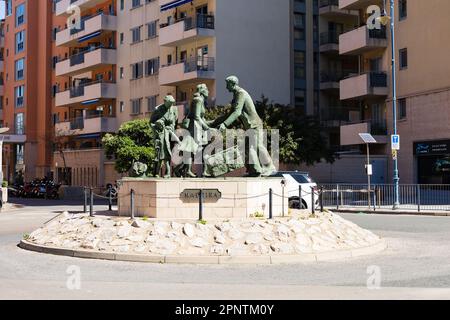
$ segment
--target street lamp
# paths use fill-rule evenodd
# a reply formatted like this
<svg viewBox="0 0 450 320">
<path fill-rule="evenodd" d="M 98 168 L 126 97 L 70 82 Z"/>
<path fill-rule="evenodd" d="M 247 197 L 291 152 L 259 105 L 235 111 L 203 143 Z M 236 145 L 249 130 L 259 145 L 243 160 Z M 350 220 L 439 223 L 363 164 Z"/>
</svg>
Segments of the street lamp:
<svg viewBox="0 0 450 320">
<path fill-rule="evenodd" d="M 392 90 L 393 112 L 393 125 L 394 135 L 398 135 L 397 122 L 397 93 L 396 89 L 397 85 L 396 72 L 396 62 L 395 39 L 395 15 L 394 0 L 390 0 L 390 17 L 387 16 L 386 9 L 386 0 L 384 0 L 384 11 L 382 16 L 378 18 L 381 24 L 386 25 L 390 22 L 391 40 L 391 49 L 392 63 L 391 67 L 392 71 Z M 393 162 L 394 160 L 393 183 L 394 181 L 394 203 L 393 208 L 394 210 L 398 209 L 400 205 L 399 196 L 399 182 L 398 157 L 394 157 Z"/>
</svg>

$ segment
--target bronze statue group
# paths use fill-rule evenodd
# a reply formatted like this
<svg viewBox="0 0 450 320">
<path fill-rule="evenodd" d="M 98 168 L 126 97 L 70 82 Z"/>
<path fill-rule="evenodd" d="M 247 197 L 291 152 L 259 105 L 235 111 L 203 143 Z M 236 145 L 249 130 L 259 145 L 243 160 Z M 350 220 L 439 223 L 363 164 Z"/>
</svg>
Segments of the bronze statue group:
<svg viewBox="0 0 450 320">
<path fill-rule="evenodd" d="M 180 127 L 189 133 L 181 139 L 176 133 L 178 122 L 178 108 L 175 106 L 176 102 L 172 95 L 166 96 L 162 105 L 158 106 L 152 115 L 150 121 L 154 134 L 154 141 L 156 153 L 154 177 L 161 177 L 164 171 L 164 178 L 172 177 L 171 164 L 176 152 L 181 152 L 185 155 L 182 161 L 174 168 L 174 175 L 178 177 L 197 177 L 193 169 L 194 160 L 199 154 L 202 158 L 203 170 L 202 177 L 216 177 L 227 173 L 239 167 L 235 165 L 229 166 L 215 162 L 205 161 L 210 155 L 204 155 L 204 149 L 210 142 L 211 132 L 218 133 L 223 133 L 239 120 L 244 130 L 251 130 L 253 137 L 248 149 L 248 154 L 245 159 L 248 177 L 270 176 L 277 170 L 264 143 L 263 123 L 257 112 L 250 94 L 239 86 L 239 79 L 235 76 L 231 76 L 226 79 L 227 90 L 233 94 L 230 113 L 212 121 L 205 120 L 207 100 L 209 96 L 209 91 L 206 84 L 198 85 L 187 114 Z M 176 147 L 172 148 L 173 143 Z"/>
</svg>

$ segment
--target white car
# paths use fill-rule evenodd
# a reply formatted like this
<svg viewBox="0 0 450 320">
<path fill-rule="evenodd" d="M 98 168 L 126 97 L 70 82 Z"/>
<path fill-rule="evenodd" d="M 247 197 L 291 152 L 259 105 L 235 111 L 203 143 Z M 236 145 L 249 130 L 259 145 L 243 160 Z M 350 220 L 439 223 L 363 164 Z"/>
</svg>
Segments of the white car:
<svg viewBox="0 0 450 320">
<path fill-rule="evenodd" d="M 283 177 L 285 182 L 285 195 L 289 200 L 289 208 L 298 209 L 310 209 L 311 207 L 312 196 L 311 193 L 314 189 L 314 200 L 316 207 L 319 205 L 319 196 L 318 187 L 316 183 L 312 180 L 308 173 L 304 172 L 292 171 L 281 171 L 272 176 L 274 177 Z M 299 201 L 300 185 L 302 194 L 301 201 Z"/>
</svg>

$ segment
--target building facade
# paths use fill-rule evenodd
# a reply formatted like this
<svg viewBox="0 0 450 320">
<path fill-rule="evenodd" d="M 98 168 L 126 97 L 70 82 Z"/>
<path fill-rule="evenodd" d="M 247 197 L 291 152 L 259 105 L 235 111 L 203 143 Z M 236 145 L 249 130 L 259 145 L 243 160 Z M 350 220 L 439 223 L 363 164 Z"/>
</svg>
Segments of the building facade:
<svg viewBox="0 0 450 320">
<path fill-rule="evenodd" d="M 401 137 L 401 149 L 398 154 L 399 167 L 401 183 L 446 184 L 450 182 L 450 153 L 449 149 L 450 129 L 447 117 L 449 105 L 450 79 L 447 75 L 450 71 L 450 67 L 446 61 L 447 43 L 445 30 L 450 30 L 450 22 L 443 13 L 450 9 L 449 1 L 435 0 L 426 2 L 407 0 L 395 0 L 395 44 L 397 83 L 397 106 L 398 132 Z M 340 140 L 342 149 L 364 157 L 365 147 L 357 133 L 371 133 L 378 142 L 371 147 L 371 151 L 378 159 L 373 160 L 375 181 L 379 183 L 392 183 L 393 163 L 390 140 L 390 136 L 393 132 L 392 80 L 390 24 L 369 30 L 367 24 L 377 21 L 370 18 L 374 12 L 367 7 L 376 4 L 383 10 L 383 1 L 339 0 L 339 9 L 358 13 L 357 25 L 351 30 L 345 30 L 339 37 L 339 53 L 341 57 L 357 57 L 357 72 L 349 75 L 339 83 L 341 103 L 349 110 L 348 123 L 340 127 Z M 385 9 L 390 16 L 390 7 Z"/>
</svg>

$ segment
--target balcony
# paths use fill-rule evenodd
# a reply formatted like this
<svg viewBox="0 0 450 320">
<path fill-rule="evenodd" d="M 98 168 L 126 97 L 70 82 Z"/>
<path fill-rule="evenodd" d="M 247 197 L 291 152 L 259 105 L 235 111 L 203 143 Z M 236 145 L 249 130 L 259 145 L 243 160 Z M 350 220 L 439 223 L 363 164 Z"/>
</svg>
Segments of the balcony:
<svg viewBox="0 0 450 320">
<path fill-rule="evenodd" d="M 159 73 L 159 81 L 161 86 L 175 86 L 180 85 L 187 82 L 195 80 L 211 80 L 215 79 L 215 58 L 198 58 L 175 64 L 161 67 Z"/>
<path fill-rule="evenodd" d="M 178 21 L 173 24 L 164 24 L 160 25 L 159 38 L 159 42 L 160 46 L 179 46 L 189 42 L 203 40 L 201 39 L 215 37 L 215 23 L 213 15 L 198 15 L 195 17 L 188 17 Z"/>
<path fill-rule="evenodd" d="M 97 116 L 99 117 L 85 118 L 77 118 L 70 121 L 57 123 L 55 126 L 55 133 L 57 137 L 68 136 L 81 135 L 99 133 L 112 133 L 117 131 L 117 122 L 115 117 L 105 117 Z"/>
<path fill-rule="evenodd" d="M 89 71 L 95 68 L 103 66 L 111 65 L 115 65 L 117 61 L 116 53 L 116 49 L 99 48 L 95 48 L 85 52 L 83 52 L 72 56 L 68 59 L 62 61 L 56 64 L 56 76 L 71 76 Z"/>
<path fill-rule="evenodd" d="M 63 92 L 56 94 L 56 98 L 55 105 L 58 107 L 62 106 L 77 105 L 87 105 L 101 100 L 102 99 L 115 99 L 117 95 L 117 88 L 115 83 L 108 82 L 102 81 L 94 81 L 96 82 L 91 82 L 71 88 Z"/>
<path fill-rule="evenodd" d="M 0 35 L 0 47 L 4 47 L 5 45 L 5 36 L 4 35 Z"/>
<path fill-rule="evenodd" d="M 346 125 L 341 126 L 340 129 L 341 146 L 358 145 L 364 144 L 363 140 L 359 136 L 360 133 L 369 133 L 373 135 L 378 144 L 388 144 L 387 130 L 386 121 L 374 121 L 370 120 L 365 122 Z"/>
<path fill-rule="evenodd" d="M 365 9 L 371 5 L 379 5 L 383 4 L 381 0 L 339 0 L 339 8 L 343 10 L 354 10 Z"/>
<path fill-rule="evenodd" d="M 4 72 L 4 60 L 0 60 L 0 72 Z"/>
<path fill-rule="evenodd" d="M 4 96 L 5 90 L 4 89 L 4 85 L 2 82 L 0 85 L 0 96 Z"/>
<path fill-rule="evenodd" d="M 339 0 L 320 0 L 319 14 L 325 18 L 335 21 L 337 20 L 342 21 L 342 19 L 357 19 L 359 16 L 359 12 L 356 10 L 345 10 L 339 8 Z"/>
<path fill-rule="evenodd" d="M 56 46 L 61 46 L 72 47 L 83 41 L 85 39 L 90 39 L 96 35 L 100 35 L 101 31 L 117 31 L 117 17 L 111 15 L 99 14 L 94 16 L 85 17 L 81 19 L 80 28 L 78 29 L 70 29 L 68 28 L 57 33 L 56 36 Z"/>
<path fill-rule="evenodd" d="M 320 34 L 320 52 L 323 53 L 339 54 L 339 39 L 340 33 L 336 31 L 327 31 L 329 32 L 324 32 Z"/>
<path fill-rule="evenodd" d="M 379 97 L 386 97 L 388 94 L 387 78 L 387 74 L 383 72 L 372 72 L 350 77 L 341 81 L 340 82 L 340 100 L 357 99 L 366 98 L 370 97 L 374 98 Z"/>
<path fill-rule="evenodd" d="M 79 7 L 82 11 L 89 9 L 91 9 L 99 5 L 100 4 L 105 2 L 105 0 L 58 0 L 60 1 L 56 3 L 56 7 L 55 14 L 57 16 L 67 16 L 67 17 L 73 14 L 73 11 L 68 10 L 71 6 L 75 6 Z"/>
<path fill-rule="evenodd" d="M 359 28 L 345 33 L 339 36 L 339 51 L 341 55 L 358 55 L 370 51 L 380 49 L 386 49 L 388 46 L 388 44 L 386 32 L 386 28 L 370 30 L 365 25 Z"/>
<path fill-rule="evenodd" d="M 348 75 L 349 75 L 355 72 L 348 70 L 333 70 L 335 71 L 321 72 L 320 83 L 320 90 L 326 90 L 324 91 L 333 90 L 339 90 L 340 86 L 340 81 L 348 77 Z"/>
</svg>

